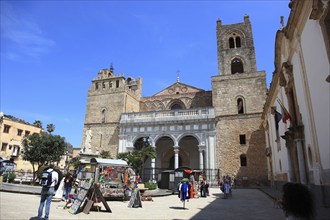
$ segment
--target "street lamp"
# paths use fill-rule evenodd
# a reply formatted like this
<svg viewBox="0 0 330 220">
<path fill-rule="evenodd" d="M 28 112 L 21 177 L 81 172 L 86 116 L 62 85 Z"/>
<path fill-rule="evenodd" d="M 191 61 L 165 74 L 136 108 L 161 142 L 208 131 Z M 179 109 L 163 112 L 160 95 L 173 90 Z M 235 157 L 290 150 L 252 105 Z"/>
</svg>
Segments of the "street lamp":
<svg viewBox="0 0 330 220">
<path fill-rule="evenodd" d="M 68 173 L 69 167 L 69 158 L 68 160 L 69 155 L 68 157 L 69 152 L 67 150 L 65 154 L 66 156 L 65 163 L 65 167 L 66 173 Z"/>
</svg>

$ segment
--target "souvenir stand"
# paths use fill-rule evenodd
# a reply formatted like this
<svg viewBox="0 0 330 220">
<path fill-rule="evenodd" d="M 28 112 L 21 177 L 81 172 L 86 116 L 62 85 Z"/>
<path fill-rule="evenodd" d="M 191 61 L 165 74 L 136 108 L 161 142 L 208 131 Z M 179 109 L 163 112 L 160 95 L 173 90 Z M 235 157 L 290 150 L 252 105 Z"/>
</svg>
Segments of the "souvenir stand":
<svg viewBox="0 0 330 220">
<path fill-rule="evenodd" d="M 99 158 L 91 158 L 90 162 L 93 167 L 95 167 L 95 183 L 98 184 L 100 190 L 104 198 L 109 199 L 119 199 L 124 200 L 126 195 L 125 188 L 125 172 L 128 167 L 127 162 L 123 160 L 119 160 Z"/>
</svg>

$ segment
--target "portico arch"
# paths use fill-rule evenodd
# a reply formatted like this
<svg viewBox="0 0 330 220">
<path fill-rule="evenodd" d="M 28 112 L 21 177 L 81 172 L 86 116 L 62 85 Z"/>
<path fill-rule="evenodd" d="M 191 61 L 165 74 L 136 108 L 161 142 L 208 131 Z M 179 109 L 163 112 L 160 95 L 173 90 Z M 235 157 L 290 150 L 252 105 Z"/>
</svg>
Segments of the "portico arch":
<svg viewBox="0 0 330 220">
<path fill-rule="evenodd" d="M 199 169 L 199 142 L 198 137 L 197 137 L 194 135 L 185 135 L 180 138 L 179 143 L 180 148 L 178 149 L 180 150 L 179 155 L 187 155 L 185 159 L 186 159 L 182 165 L 190 167 L 194 169 Z"/>
<path fill-rule="evenodd" d="M 155 139 L 156 153 L 157 157 L 156 162 L 156 167 L 160 168 L 161 169 L 167 169 L 171 166 L 169 166 L 169 162 L 170 158 L 174 155 L 173 146 L 174 148 L 175 143 L 171 137 L 167 136 L 161 136 L 163 137 L 158 137 Z"/>
</svg>

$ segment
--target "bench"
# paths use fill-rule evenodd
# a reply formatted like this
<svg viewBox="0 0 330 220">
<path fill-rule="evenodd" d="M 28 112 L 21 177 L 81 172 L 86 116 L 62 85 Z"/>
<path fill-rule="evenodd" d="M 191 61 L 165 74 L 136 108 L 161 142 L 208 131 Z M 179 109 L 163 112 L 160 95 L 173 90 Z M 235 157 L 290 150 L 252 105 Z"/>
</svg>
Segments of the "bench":
<svg viewBox="0 0 330 220">
<path fill-rule="evenodd" d="M 147 187 L 146 189 L 144 183 L 139 183 L 137 187 L 139 189 L 142 195 L 147 189 L 148 191 L 148 189 Z"/>
</svg>

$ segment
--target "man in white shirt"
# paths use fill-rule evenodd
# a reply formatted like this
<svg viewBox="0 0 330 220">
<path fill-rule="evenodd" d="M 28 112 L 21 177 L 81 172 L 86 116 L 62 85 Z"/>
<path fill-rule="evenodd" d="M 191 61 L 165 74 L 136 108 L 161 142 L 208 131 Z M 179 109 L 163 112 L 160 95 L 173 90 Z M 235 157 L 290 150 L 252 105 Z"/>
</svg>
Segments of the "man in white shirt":
<svg viewBox="0 0 330 220">
<path fill-rule="evenodd" d="M 47 169 L 47 172 L 51 172 L 52 176 L 52 181 L 50 185 L 51 186 L 43 186 L 41 192 L 41 196 L 40 203 L 38 211 L 38 218 L 41 218 L 42 216 L 44 205 L 45 201 L 46 203 L 45 214 L 45 218 L 43 219 L 47 220 L 49 219 L 50 207 L 53 196 L 55 193 L 55 187 L 58 182 L 59 175 L 57 171 L 54 170 L 54 166 L 52 165 Z"/>
</svg>

